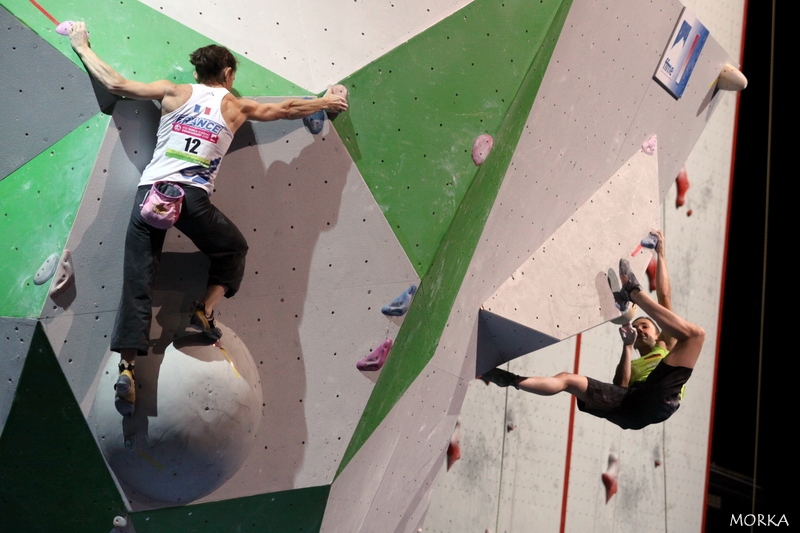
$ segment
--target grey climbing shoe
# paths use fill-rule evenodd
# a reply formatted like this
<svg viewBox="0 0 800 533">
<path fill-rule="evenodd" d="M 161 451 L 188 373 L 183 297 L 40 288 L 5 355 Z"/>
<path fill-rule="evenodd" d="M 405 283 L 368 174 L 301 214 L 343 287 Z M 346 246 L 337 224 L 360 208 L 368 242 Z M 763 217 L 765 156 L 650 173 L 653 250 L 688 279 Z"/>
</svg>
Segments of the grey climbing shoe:
<svg viewBox="0 0 800 533">
<path fill-rule="evenodd" d="M 507 387 L 512 386 L 518 389 L 518 384 L 514 382 L 520 379 L 520 376 L 498 368 L 495 368 L 482 374 L 482 375 L 478 377 L 486 382 L 490 382 L 500 387 Z"/>
<path fill-rule="evenodd" d="M 619 266 L 619 274 L 620 282 L 622 285 L 619 292 L 619 298 L 625 302 L 631 302 L 630 296 L 632 292 L 641 290 L 641 286 L 633 273 L 629 262 L 625 259 L 620 259 Z"/>
</svg>

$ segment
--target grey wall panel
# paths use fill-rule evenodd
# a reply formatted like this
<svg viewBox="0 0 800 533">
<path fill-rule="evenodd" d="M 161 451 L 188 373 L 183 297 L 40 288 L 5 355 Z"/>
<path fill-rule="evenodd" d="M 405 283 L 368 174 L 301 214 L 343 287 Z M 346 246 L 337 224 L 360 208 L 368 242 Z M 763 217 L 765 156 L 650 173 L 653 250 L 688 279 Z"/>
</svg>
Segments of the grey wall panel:
<svg viewBox="0 0 800 533">
<path fill-rule="evenodd" d="M 12 404 L 23 365 L 29 349 L 36 322 L 35 320 L 0 317 L 0 434 L 1 434 Z"/>
<path fill-rule="evenodd" d="M 1 5 L 0 7 L 0 47 L 5 75 L 0 78 L 0 92 L 3 96 L 3 104 L 0 108 L 0 124 L 4 125 L 0 138 L 0 146 L 4 147 L 4 155 L 0 160 L 0 181 L 66 135 L 93 115 L 115 102 L 113 96 L 102 90 L 96 95 L 91 81 L 79 68 L 21 22 Z"/>
<path fill-rule="evenodd" d="M 73 287 L 60 296 L 48 298 L 42 312 L 41 319 L 64 372 L 85 415 L 89 413 L 94 396 L 92 387 L 107 355 L 122 285 L 122 262 L 126 229 L 135 191 L 141 172 L 149 161 L 155 142 L 155 133 L 160 113 L 152 102 L 125 100 L 117 105 L 99 153 L 66 246 L 72 253 L 75 281 Z"/>
</svg>

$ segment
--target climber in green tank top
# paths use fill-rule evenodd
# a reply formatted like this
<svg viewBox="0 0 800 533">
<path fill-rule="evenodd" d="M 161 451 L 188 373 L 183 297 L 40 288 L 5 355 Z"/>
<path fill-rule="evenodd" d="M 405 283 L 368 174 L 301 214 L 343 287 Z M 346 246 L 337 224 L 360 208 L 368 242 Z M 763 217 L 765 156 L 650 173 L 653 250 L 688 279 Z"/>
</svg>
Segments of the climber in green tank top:
<svg viewBox="0 0 800 533">
<path fill-rule="evenodd" d="M 492 369 L 480 377 L 501 387 L 511 387 L 537 395 L 548 396 L 566 392 L 576 397 L 578 408 L 582 411 L 608 420 L 624 429 L 640 429 L 648 425 L 663 422 L 676 412 L 680 406 L 684 386 L 690 377 L 703 347 L 705 336 L 703 328 L 685 320 L 672 311 L 670 283 L 666 267 L 664 237 L 661 231 L 653 229 L 652 234 L 658 241 L 655 248 L 658 255 L 656 281 L 657 303 L 643 291 L 627 260 L 621 258 L 619 266 L 619 277 L 622 287 L 614 295 L 620 309 L 624 314 L 631 302 L 648 314 L 622 326 L 619 331 L 623 341 L 623 349 L 612 385 L 583 375 L 563 372 L 553 376 L 519 376 L 499 368 Z M 641 356 L 633 361 L 634 350 Z"/>
<path fill-rule="evenodd" d="M 645 316 L 641 316 L 620 328 L 620 335 L 623 341 L 623 350 L 612 384 L 624 387 L 634 386 L 638 383 L 643 383 L 674 346 L 677 340 L 668 333 L 661 331 L 653 320 Z M 657 238 L 655 249 L 657 259 L 656 274 L 656 293 L 658 303 L 666 309 L 672 310 L 670 280 L 666 264 L 665 240 L 662 230 L 654 230 L 650 233 Z M 633 349 L 639 352 L 639 358 L 632 358 Z M 680 399 L 683 400 L 685 385 L 681 390 Z"/>
</svg>

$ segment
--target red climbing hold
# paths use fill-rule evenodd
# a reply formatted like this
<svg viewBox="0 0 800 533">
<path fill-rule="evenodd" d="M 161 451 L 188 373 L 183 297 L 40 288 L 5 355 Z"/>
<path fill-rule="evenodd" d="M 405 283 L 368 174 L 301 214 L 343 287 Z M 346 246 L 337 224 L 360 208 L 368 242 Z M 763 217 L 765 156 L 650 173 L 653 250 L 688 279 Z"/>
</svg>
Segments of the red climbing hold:
<svg viewBox="0 0 800 533">
<path fill-rule="evenodd" d="M 460 443 L 460 419 L 458 419 L 456 423 L 455 429 L 449 441 L 447 452 L 447 470 L 449 471 L 453 464 L 461 458 Z"/>
<path fill-rule="evenodd" d="M 652 257 L 646 269 L 646 273 L 648 277 L 649 283 L 649 289 L 652 293 L 652 291 L 656 290 L 656 282 L 655 282 L 657 266 L 657 261 L 655 257 Z"/>
<path fill-rule="evenodd" d="M 689 209 L 686 214 L 688 218 L 689 217 L 692 216 L 693 210 Z"/>
<path fill-rule="evenodd" d="M 617 456 L 613 453 L 609 453 L 607 471 L 602 474 L 601 478 L 606 490 L 606 504 L 610 500 L 613 495 L 617 493 L 618 489 L 617 479 L 618 465 L 618 461 Z"/>
<path fill-rule="evenodd" d="M 690 186 L 685 166 L 683 166 L 676 179 L 677 188 L 676 207 L 682 207 L 685 203 L 685 196 Z"/>
</svg>

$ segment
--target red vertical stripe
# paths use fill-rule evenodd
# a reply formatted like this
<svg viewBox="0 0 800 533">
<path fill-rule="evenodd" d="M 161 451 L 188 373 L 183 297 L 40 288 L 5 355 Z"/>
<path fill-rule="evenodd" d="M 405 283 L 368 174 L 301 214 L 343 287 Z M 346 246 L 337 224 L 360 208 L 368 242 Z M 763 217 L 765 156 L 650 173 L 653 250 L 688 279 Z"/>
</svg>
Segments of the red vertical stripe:
<svg viewBox="0 0 800 533">
<path fill-rule="evenodd" d="M 569 481 L 571 461 L 571 455 L 573 436 L 574 420 L 576 401 L 574 395 L 570 401 L 570 408 L 568 432 L 565 464 L 564 485 L 562 499 L 561 516 L 560 533 L 564 533 L 565 529 L 567 508 Z M 577 374 L 579 369 L 580 353 L 582 336 L 579 333 L 576 337 L 576 342 L 574 364 L 573 373 Z"/>
<path fill-rule="evenodd" d="M 40 5 L 34 0 L 30 0 L 31 3 L 41 12 L 57 26 L 60 24 L 56 19 L 52 16 Z"/>
</svg>

